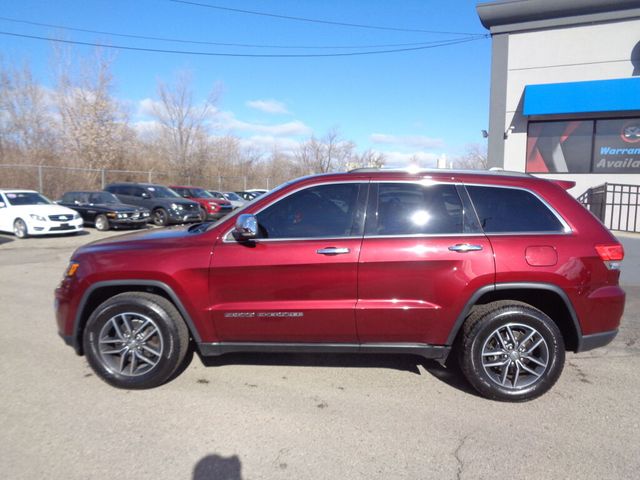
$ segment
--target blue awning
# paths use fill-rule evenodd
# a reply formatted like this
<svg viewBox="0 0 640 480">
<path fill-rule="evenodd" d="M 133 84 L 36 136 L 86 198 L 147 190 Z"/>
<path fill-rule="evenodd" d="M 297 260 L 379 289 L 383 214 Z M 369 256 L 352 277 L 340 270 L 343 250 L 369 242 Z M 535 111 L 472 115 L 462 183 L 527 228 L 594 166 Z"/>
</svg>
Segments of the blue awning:
<svg viewBox="0 0 640 480">
<path fill-rule="evenodd" d="M 640 110 L 640 76 L 631 78 L 550 84 L 529 85 L 525 86 L 523 116 L 582 113 L 626 111 Z"/>
</svg>

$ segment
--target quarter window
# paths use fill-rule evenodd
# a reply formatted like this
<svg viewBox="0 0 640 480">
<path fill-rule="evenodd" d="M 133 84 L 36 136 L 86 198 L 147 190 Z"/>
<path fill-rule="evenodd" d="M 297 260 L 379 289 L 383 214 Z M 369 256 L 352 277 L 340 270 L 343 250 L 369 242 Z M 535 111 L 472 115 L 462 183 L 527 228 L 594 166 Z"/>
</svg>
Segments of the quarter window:
<svg viewBox="0 0 640 480">
<path fill-rule="evenodd" d="M 461 200 L 454 185 L 441 184 L 437 185 L 426 185 L 411 183 L 380 183 L 378 193 L 377 221 L 374 235 L 446 234 L 459 234 L 463 232 L 463 218 L 464 214 Z"/>
<path fill-rule="evenodd" d="M 275 203 L 256 215 L 259 227 L 259 237 L 273 239 L 288 238 L 348 237 L 358 235 L 361 228 L 362 216 L 358 201 L 362 187 L 361 184 L 349 183 L 339 183 L 314 186 L 294 193 Z"/>
<path fill-rule="evenodd" d="M 562 223 L 543 202 L 530 192 L 519 189 L 482 186 L 466 186 L 468 191 L 477 212 L 481 225 L 486 233 L 547 232 L 560 232 L 564 231 Z"/>
</svg>

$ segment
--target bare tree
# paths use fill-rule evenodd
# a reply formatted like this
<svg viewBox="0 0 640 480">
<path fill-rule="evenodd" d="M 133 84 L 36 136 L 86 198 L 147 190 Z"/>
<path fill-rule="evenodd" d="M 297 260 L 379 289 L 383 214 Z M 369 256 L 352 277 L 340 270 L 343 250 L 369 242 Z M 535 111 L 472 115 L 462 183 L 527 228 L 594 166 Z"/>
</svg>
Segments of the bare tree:
<svg viewBox="0 0 640 480">
<path fill-rule="evenodd" d="M 104 55 L 100 50 L 96 50 L 93 56 L 74 60 L 73 65 L 79 63 L 79 68 L 75 70 L 63 51 L 58 51 L 57 102 L 61 124 L 61 135 L 66 154 L 78 164 L 94 168 L 121 167 L 128 152 L 128 146 L 133 139 L 134 135 L 128 124 L 128 118 L 122 106 L 112 97 L 113 79 L 111 71 L 112 59 Z"/>
<path fill-rule="evenodd" d="M 464 154 L 453 159 L 453 164 L 456 168 L 465 169 L 474 169 L 485 170 L 489 169 L 488 164 L 487 148 L 486 144 L 478 144 L 476 143 L 467 145 L 466 149 Z"/>
<path fill-rule="evenodd" d="M 29 65 L 25 63 L 19 68 L 6 68 L 0 65 L 0 152 L 4 158 L 9 149 L 19 153 L 19 158 L 25 163 L 50 163 L 55 153 L 55 146 L 52 117 L 47 92 L 35 80 Z"/>
<path fill-rule="evenodd" d="M 206 99 L 199 104 L 194 101 L 191 85 L 191 76 L 187 73 L 181 72 L 173 84 L 158 83 L 157 92 L 160 101 L 153 106 L 153 113 L 160 126 L 160 135 L 158 139 L 164 150 L 165 158 L 167 162 L 191 175 L 197 173 L 202 165 L 201 160 L 206 157 L 209 144 L 209 137 L 211 133 L 211 120 L 216 111 L 215 107 L 219 94 L 219 87 L 214 87 Z"/>
<path fill-rule="evenodd" d="M 327 133 L 322 138 L 318 139 L 314 136 L 302 144 L 296 153 L 295 157 L 303 174 L 324 173 L 340 170 L 346 168 L 354 153 L 355 146 L 353 142 L 342 139 L 337 129 L 334 128 Z"/>
<path fill-rule="evenodd" d="M 376 151 L 371 149 L 368 149 L 363 152 L 358 154 L 354 154 L 352 158 L 347 167 L 348 170 L 359 168 L 381 168 L 385 165 L 386 161 L 384 153 Z"/>
</svg>

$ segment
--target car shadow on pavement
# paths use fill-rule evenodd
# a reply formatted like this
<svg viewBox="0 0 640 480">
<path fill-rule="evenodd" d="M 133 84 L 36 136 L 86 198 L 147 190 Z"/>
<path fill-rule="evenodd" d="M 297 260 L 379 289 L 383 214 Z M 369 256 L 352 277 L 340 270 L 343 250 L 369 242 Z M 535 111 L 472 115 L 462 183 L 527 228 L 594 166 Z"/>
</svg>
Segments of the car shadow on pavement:
<svg viewBox="0 0 640 480">
<path fill-rule="evenodd" d="M 241 471 L 241 463 L 239 458 L 236 454 L 230 457 L 225 457 L 215 454 L 211 454 L 200 459 L 193 469 L 193 480 L 242 480 Z"/>
<path fill-rule="evenodd" d="M 5 234 L 0 234 L 0 245 L 7 243 L 13 242 L 14 240 L 15 239 Z"/>
<path fill-rule="evenodd" d="M 443 366 L 436 361 L 413 355 L 358 354 L 340 353 L 336 354 L 324 353 L 231 353 L 214 357 L 200 357 L 203 364 L 208 367 L 231 365 L 253 365 L 278 366 L 352 368 L 381 368 L 398 370 L 420 375 L 425 371 L 440 381 L 454 388 L 469 394 L 478 396 L 477 392 L 468 384 L 456 362 L 448 362 L 452 365 Z"/>
</svg>

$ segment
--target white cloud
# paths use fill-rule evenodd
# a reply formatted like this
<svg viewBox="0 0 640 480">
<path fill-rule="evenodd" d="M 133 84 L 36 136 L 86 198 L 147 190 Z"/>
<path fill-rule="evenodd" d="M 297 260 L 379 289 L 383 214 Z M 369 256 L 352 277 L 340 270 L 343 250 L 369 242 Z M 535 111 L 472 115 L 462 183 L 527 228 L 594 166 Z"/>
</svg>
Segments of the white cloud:
<svg viewBox="0 0 640 480">
<path fill-rule="evenodd" d="M 421 135 L 396 135 L 376 133 L 370 135 L 370 141 L 377 144 L 383 144 L 399 146 L 399 147 L 425 149 L 432 149 L 441 148 L 444 144 L 442 139 L 433 138 Z"/>
<path fill-rule="evenodd" d="M 261 111 L 265 113 L 272 114 L 290 114 L 286 107 L 284 103 L 276 100 L 268 99 L 263 100 L 257 100 L 247 101 L 246 105 L 250 108 Z"/>
<path fill-rule="evenodd" d="M 266 135 L 257 135 L 246 138 L 239 139 L 240 144 L 243 148 L 252 149 L 265 152 L 270 152 L 276 150 L 286 153 L 293 153 L 299 147 L 300 142 L 294 139 L 285 137 L 278 137 Z"/>
<path fill-rule="evenodd" d="M 302 122 L 297 120 L 289 122 L 276 124 L 266 124 L 252 123 L 238 120 L 232 112 L 220 112 L 218 116 L 217 121 L 220 127 L 226 130 L 277 136 L 306 136 L 312 133 L 312 129 Z"/>
<path fill-rule="evenodd" d="M 158 131 L 160 127 L 160 125 L 157 121 L 153 120 L 140 120 L 132 123 L 133 129 L 139 134 L 143 136 L 154 133 Z"/>
<path fill-rule="evenodd" d="M 435 168 L 437 165 L 437 161 L 440 155 L 431 152 L 419 151 L 409 152 L 387 151 L 381 151 L 385 158 L 385 167 L 398 167 L 400 168 L 415 165 L 425 168 Z"/>
</svg>

